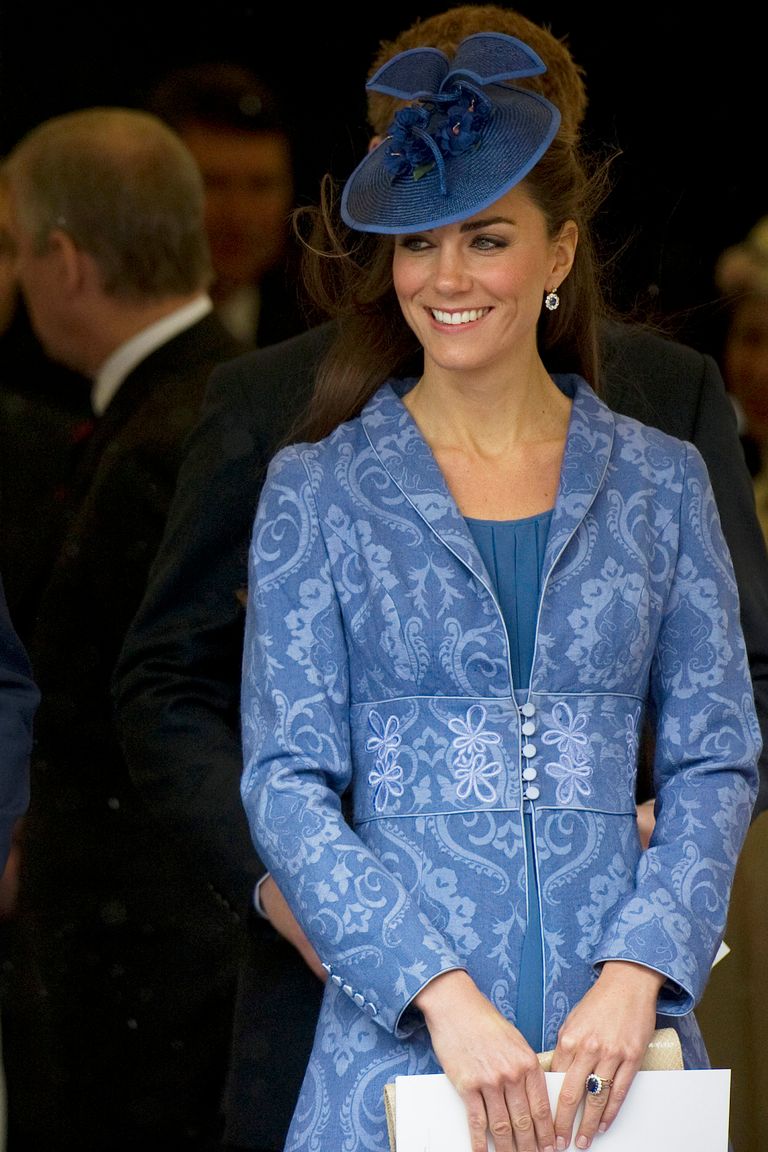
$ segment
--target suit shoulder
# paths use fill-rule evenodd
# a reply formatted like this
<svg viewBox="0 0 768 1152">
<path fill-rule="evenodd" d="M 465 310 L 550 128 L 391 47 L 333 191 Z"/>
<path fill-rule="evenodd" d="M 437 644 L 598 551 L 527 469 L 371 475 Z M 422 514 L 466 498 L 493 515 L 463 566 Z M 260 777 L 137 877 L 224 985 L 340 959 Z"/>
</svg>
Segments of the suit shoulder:
<svg viewBox="0 0 768 1152">
<path fill-rule="evenodd" d="M 279 342 L 262 348 L 252 349 L 231 358 L 217 367 L 213 377 L 218 386 L 246 386 L 250 389 L 263 390 L 282 386 L 287 389 L 295 387 L 298 379 L 310 380 L 330 343 L 334 331 L 332 323 L 326 323 Z"/>
<path fill-rule="evenodd" d="M 669 432 L 682 439 L 692 439 L 702 403 L 716 393 L 721 399 L 725 394 L 725 386 L 718 366 L 712 357 L 661 332 L 629 324 L 612 323 L 604 329 L 602 345 L 603 355 L 602 396 L 612 409 Z"/>
</svg>

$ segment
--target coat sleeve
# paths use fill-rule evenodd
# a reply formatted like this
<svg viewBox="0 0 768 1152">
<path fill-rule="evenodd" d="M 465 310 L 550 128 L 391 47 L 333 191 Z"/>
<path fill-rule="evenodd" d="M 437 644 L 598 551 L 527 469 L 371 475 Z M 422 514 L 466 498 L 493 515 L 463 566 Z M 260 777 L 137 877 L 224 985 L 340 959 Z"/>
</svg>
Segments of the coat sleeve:
<svg viewBox="0 0 768 1152">
<path fill-rule="evenodd" d="M 29 802 L 30 757 L 32 744 L 32 725 L 39 701 L 39 691 L 33 679 L 27 655 L 14 629 L 7 609 L 4 591 L 0 584 L 0 875 L 4 869 L 8 858 L 14 825 L 26 812 Z"/>
<path fill-rule="evenodd" d="M 251 542 L 241 707 L 244 766 L 241 793 L 256 846 L 334 982 L 383 1027 L 403 1037 L 422 1023 L 420 1014 L 408 1008 L 414 996 L 440 972 L 465 966 L 403 887 L 345 821 L 340 800 L 351 779 L 348 670 L 343 617 L 309 477 L 299 453 L 289 448 L 273 460 L 263 489 Z"/>
<path fill-rule="evenodd" d="M 735 412 L 716 361 L 711 356 L 660 335 L 621 323 L 607 325 L 604 332 L 606 398 L 612 407 L 696 445 L 707 467 L 739 589 L 741 621 L 748 654 L 758 717 L 763 737 L 763 747 L 759 762 L 760 784 L 752 819 L 768 807 L 768 555 L 755 508 L 753 485 L 739 440 Z M 640 797 L 645 798 L 650 782 L 643 780 Z"/>
<path fill-rule="evenodd" d="M 185 840 L 214 889 L 242 916 L 248 914 L 255 884 L 265 871 L 253 848 L 238 789 L 242 770 L 239 705 L 249 538 L 267 463 L 310 390 L 314 365 L 325 347 L 322 330 L 314 330 L 281 345 L 260 349 L 216 367 L 209 381 L 201 417 L 188 439 L 164 533 L 148 578 L 142 602 L 126 635 L 113 682 L 116 724 L 132 779 L 153 813 Z"/>
<path fill-rule="evenodd" d="M 242 769 L 238 714 L 244 608 L 240 598 L 246 585 L 248 541 L 257 499 L 258 443 L 245 431 L 247 403 L 238 378 L 222 370 L 222 387 L 208 395 L 201 419 L 189 440 L 162 539 L 151 568 L 142 602 L 125 638 L 113 681 L 116 724 L 132 779 L 154 814 L 185 838 L 215 889 L 244 917 L 248 909 L 255 884 L 263 870 L 253 850 L 237 787 Z"/>
<path fill-rule="evenodd" d="M 749 824 L 758 782 L 757 761 L 762 743 L 739 613 L 738 591 L 707 472 L 699 452 L 688 444 L 678 526 L 679 544 L 652 665 L 650 693 L 656 740 L 654 770 L 656 825 L 649 849 L 640 858 L 634 889 L 620 905 L 598 949 L 598 961 L 627 960 L 650 966 L 668 976 L 659 998 L 659 1012 L 677 1015 L 691 1011 L 702 995 L 724 931 L 734 871 Z"/>
<path fill-rule="evenodd" d="M 760 775 L 759 788 L 753 812 L 753 819 L 768 807 L 768 553 L 756 513 L 752 483 L 743 457 L 733 407 L 725 391 L 719 370 L 712 358 L 704 355 L 700 396 L 693 433 L 690 437 L 701 453 L 707 466 L 739 590 L 740 615 L 751 673 L 758 719 L 761 728 L 763 744 L 758 766 Z"/>
</svg>

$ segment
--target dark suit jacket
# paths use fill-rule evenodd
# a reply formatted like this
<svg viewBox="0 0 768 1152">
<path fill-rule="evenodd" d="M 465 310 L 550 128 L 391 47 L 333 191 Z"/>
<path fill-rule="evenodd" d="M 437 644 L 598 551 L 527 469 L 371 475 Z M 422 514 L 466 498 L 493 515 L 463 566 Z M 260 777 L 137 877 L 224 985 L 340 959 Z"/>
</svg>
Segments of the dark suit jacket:
<svg viewBox="0 0 768 1152">
<path fill-rule="evenodd" d="M 110 680 L 125 632 L 141 600 L 151 562 L 161 538 L 187 435 L 198 417 L 205 386 L 214 366 L 243 349 L 211 314 L 154 351 L 131 371 L 96 426 L 81 464 L 64 543 L 41 601 L 30 653 L 42 696 L 32 763 L 32 795 L 22 846 L 19 922 L 34 963 L 31 974 L 44 994 L 27 996 L 39 1010 L 30 1024 L 38 1041 L 39 1070 L 8 1068 L 9 1079 L 30 1109 L 16 1120 L 23 1131 L 30 1127 L 46 1149 L 147 1147 L 200 1148 L 217 1126 L 244 928 L 165 829 L 159 831 L 130 780 L 113 726 Z M 39 1130 L 50 1099 L 51 1131 Z"/>
<path fill-rule="evenodd" d="M 3 587 L 0 581 L 0 876 L 7 862 L 14 828 L 18 819 L 26 812 L 29 800 L 30 760 L 33 720 L 39 701 L 39 691 L 33 680 L 27 654 L 16 632 L 8 611 Z"/>
<path fill-rule="evenodd" d="M 236 907 L 245 908 L 262 869 L 251 845 L 238 789 L 242 770 L 238 716 L 244 609 L 240 593 L 246 584 L 248 541 L 266 463 L 310 390 L 314 367 L 331 337 L 327 324 L 287 342 L 239 358 L 217 369 L 210 382 L 202 421 L 194 431 L 145 599 L 128 635 L 115 682 L 118 722 L 131 773 L 152 809 L 182 824 L 203 870 Z M 606 395 L 613 407 L 697 443 L 709 467 L 741 590 L 743 618 L 763 731 L 768 738 L 768 563 L 730 405 L 713 359 L 656 335 L 615 326 L 605 332 Z M 251 970 L 244 973 L 247 1030 L 233 1062 L 228 1120 L 231 1141 L 246 1146 L 280 1149 L 310 1044 L 319 995 L 297 956 L 259 921 L 251 938 Z M 768 776 L 763 755 L 760 808 L 768 802 Z"/>
<path fill-rule="evenodd" d="M 293 252 L 291 258 L 265 274 L 259 284 L 260 304 L 257 330 L 254 336 L 254 344 L 260 348 L 284 341 L 304 331 L 308 326 L 297 288 L 300 280 L 297 256 Z"/>
<path fill-rule="evenodd" d="M 0 563 L 9 611 L 22 642 L 29 643 L 38 600 L 59 548 L 67 484 L 77 457 L 84 420 L 91 417 L 90 381 L 47 357 L 33 332 L 23 302 L 19 303 L 11 325 L 0 335 Z"/>
</svg>

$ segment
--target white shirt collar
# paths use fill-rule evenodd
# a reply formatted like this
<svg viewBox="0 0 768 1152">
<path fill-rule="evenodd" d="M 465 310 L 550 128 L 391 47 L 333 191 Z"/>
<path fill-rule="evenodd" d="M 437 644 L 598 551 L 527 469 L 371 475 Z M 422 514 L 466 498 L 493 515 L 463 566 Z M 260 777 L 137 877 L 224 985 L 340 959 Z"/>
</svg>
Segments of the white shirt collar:
<svg viewBox="0 0 768 1152">
<path fill-rule="evenodd" d="M 126 377 L 138 363 L 173 337 L 190 327 L 213 309 L 212 301 L 206 293 L 145 328 L 117 348 L 102 365 L 95 378 L 91 391 L 91 402 L 94 413 L 98 416 L 102 415 L 112 400 Z"/>
<path fill-rule="evenodd" d="M 216 305 L 216 311 L 222 322 L 236 338 L 247 345 L 255 345 L 261 300 L 258 285 L 242 287 L 229 297 Z"/>
</svg>

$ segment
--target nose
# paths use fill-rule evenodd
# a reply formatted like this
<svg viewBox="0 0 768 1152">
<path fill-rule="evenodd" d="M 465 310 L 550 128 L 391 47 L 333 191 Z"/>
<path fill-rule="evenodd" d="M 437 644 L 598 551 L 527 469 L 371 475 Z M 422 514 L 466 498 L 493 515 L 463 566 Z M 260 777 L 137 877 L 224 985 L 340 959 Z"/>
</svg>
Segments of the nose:
<svg viewBox="0 0 768 1152">
<path fill-rule="evenodd" d="M 434 281 L 436 290 L 445 295 L 454 294 L 468 289 L 471 283 L 471 278 L 468 271 L 464 256 L 459 247 L 449 244 L 445 244 L 438 249 L 434 273 Z"/>
</svg>

